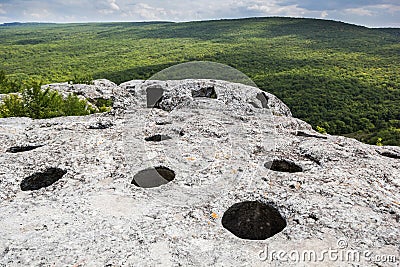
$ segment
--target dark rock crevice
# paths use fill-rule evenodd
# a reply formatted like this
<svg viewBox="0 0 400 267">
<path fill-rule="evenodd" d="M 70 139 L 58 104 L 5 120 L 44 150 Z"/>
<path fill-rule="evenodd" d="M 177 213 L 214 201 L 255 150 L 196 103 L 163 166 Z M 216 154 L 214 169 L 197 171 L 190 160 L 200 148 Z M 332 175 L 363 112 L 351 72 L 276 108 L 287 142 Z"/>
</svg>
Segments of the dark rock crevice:
<svg viewBox="0 0 400 267">
<path fill-rule="evenodd" d="M 145 138 L 145 141 L 152 142 L 159 142 L 167 140 L 172 139 L 172 138 L 166 135 L 158 134 L 151 136 Z"/>
<path fill-rule="evenodd" d="M 258 93 L 256 97 L 261 103 L 262 107 L 265 108 L 269 108 L 268 103 L 269 99 L 267 95 L 263 92 L 259 93 Z"/>
<path fill-rule="evenodd" d="M 265 163 L 264 165 L 267 169 L 271 169 L 272 171 L 283 172 L 294 173 L 303 171 L 303 168 L 299 165 L 292 161 L 284 159 L 275 159 L 275 160 Z"/>
<path fill-rule="evenodd" d="M 384 151 L 380 152 L 377 152 L 381 155 L 385 157 L 387 157 L 395 159 L 400 159 L 400 153 L 397 153 L 393 151 Z"/>
<path fill-rule="evenodd" d="M 106 121 L 104 122 L 100 121 L 98 122 L 97 122 L 93 124 L 89 125 L 88 129 L 95 129 L 102 130 L 110 128 L 114 125 L 113 124 L 112 122 Z"/>
<path fill-rule="evenodd" d="M 7 153 L 19 153 L 24 152 L 31 151 L 44 146 L 45 145 L 36 145 L 30 146 L 32 145 L 28 145 L 26 146 L 17 146 L 11 147 L 6 150 Z"/>
<path fill-rule="evenodd" d="M 295 132 L 295 134 L 296 136 L 312 138 L 327 139 L 328 137 L 321 134 L 314 133 L 305 131 L 299 131 Z"/>
<path fill-rule="evenodd" d="M 208 86 L 210 87 L 205 87 L 201 88 L 198 90 L 192 90 L 192 97 L 196 98 L 197 97 L 203 97 L 208 98 L 217 99 L 217 95 L 214 86 Z"/>
</svg>

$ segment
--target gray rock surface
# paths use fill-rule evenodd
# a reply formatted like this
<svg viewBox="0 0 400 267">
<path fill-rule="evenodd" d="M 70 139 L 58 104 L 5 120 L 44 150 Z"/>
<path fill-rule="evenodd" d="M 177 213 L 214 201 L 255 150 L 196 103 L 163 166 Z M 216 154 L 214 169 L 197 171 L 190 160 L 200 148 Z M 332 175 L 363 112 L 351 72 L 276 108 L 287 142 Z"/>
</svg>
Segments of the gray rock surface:
<svg viewBox="0 0 400 267">
<path fill-rule="evenodd" d="M 292 266 L 398 266 L 400 261 L 400 161 L 398 148 L 370 146 L 345 137 L 317 134 L 307 123 L 292 117 L 288 107 L 274 96 L 252 87 L 220 81 L 202 80 L 168 81 L 131 81 L 118 86 L 106 80 L 100 80 L 91 85 L 56 84 L 49 87 L 65 92 L 76 92 L 87 98 L 114 98 L 114 109 L 109 113 L 78 117 L 66 117 L 42 120 L 23 118 L 0 118 L 0 266 Z M 287 223 L 283 231 L 265 240 L 252 240 L 240 239 L 224 228 L 221 221 L 225 211 L 236 203 L 256 200 L 271 205 L 278 210 Z M 174 171 L 176 179 L 159 187 L 143 188 L 131 184 L 134 175 L 147 167 L 164 166 Z M 50 186 L 33 191 L 21 191 L 21 182 L 35 174 L 45 173 L 49 168 L 59 168 L 67 173 Z M 264 166 L 275 160 L 285 160 L 300 167 L 302 171 L 293 173 L 273 171 Z M 147 108 L 147 88 L 161 88 L 165 91 L 158 108 Z M 314 251 L 319 259 L 294 259 L 297 253 Z M 10 147 L 39 146 L 33 150 L 17 153 L 7 152 Z M 290 258 L 283 256 L 281 260 L 270 260 L 275 251 L 293 252 Z M 158 142 L 146 142 L 145 138 L 160 134 L 171 138 Z M 197 97 L 212 87 L 217 98 Z M 323 256 L 324 250 L 336 250 L 338 258 Z M 361 259 L 346 259 L 347 252 L 356 253 Z"/>
<path fill-rule="evenodd" d="M 98 80 L 94 80 L 92 85 L 84 84 L 80 84 L 60 83 L 45 85 L 41 87 L 44 89 L 49 88 L 52 90 L 56 90 L 66 96 L 70 93 L 74 93 L 78 95 L 82 96 L 88 99 L 99 99 L 97 98 L 110 99 L 118 92 L 114 92 L 115 90 L 119 91 L 119 87 L 114 83 L 105 79 L 100 79 Z"/>
</svg>

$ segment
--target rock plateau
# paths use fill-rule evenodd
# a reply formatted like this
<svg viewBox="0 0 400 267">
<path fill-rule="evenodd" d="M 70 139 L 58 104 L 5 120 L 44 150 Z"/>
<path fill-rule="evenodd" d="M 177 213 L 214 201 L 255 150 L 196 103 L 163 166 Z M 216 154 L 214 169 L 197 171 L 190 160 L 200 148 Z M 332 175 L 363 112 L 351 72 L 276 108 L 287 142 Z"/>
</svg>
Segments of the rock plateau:
<svg viewBox="0 0 400 267">
<path fill-rule="evenodd" d="M 0 266 L 259 266 L 367 266 L 398 266 L 400 258 L 400 148 L 370 146 L 345 137 L 318 134 L 308 124 L 293 117 L 287 106 L 274 96 L 253 87 L 216 80 L 131 81 L 118 86 L 106 80 L 98 80 L 92 85 L 53 84 L 46 86 L 63 93 L 74 92 L 88 99 L 114 99 L 112 112 L 81 117 L 64 117 L 42 120 L 23 118 L 0 118 Z M 319 259 L 271 258 L 275 251 L 295 252 L 314 251 Z M 359 259 L 321 258 L 324 250 L 337 249 L 342 256 L 350 250 L 361 254 Z"/>
</svg>

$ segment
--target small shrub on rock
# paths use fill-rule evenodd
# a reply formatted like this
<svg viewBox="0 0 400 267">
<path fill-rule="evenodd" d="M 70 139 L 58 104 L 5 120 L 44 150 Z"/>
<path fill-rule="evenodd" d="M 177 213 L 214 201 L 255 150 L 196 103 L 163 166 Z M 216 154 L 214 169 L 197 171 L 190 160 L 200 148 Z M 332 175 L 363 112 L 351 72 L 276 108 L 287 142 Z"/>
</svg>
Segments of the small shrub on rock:
<svg viewBox="0 0 400 267">
<path fill-rule="evenodd" d="M 5 97 L 2 104 L 0 104 L 0 117 L 28 117 L 36 119 L 43 119 L 62 116 L 81 116 L 95 113 L 95 109 L 85 100 L 79 99 L 79 97 L 73 94 L 69 94 L 65 99 L 59 92 L 50 89 L 42 90 L 39 83 L 35 83 L 30 87 L 22 91 L 22 94 L 11 94 Z"/>
</svg>

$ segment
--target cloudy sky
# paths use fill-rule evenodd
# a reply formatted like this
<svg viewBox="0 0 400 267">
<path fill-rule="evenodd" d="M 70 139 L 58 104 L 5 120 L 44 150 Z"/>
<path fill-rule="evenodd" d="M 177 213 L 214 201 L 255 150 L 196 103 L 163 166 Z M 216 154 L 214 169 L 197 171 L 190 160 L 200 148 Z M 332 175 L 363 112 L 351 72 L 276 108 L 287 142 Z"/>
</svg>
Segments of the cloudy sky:
<svg viewBox="0 0 400 267">
<path fill-rule="evenodd" d="M 17 21 L 24 22 L 86 22 L 109 21 L 186 21 L 228 18 L 237 18 L 261 16 L 276 16 L 307 17 L 331 19 L 372 27 L 400 27 L 400 0 L 338 0 L 334 1 L 326 0 L 198 0 L 194 1 L 180 0 L 100 0 L 96 1 L 88 0 L 0 0 L 0 23 Z"/>
</svg>

